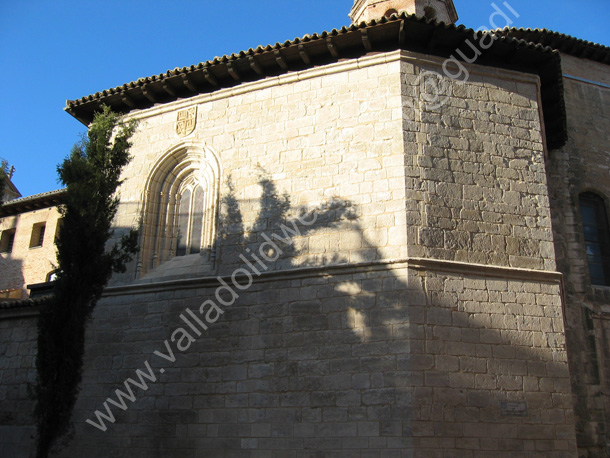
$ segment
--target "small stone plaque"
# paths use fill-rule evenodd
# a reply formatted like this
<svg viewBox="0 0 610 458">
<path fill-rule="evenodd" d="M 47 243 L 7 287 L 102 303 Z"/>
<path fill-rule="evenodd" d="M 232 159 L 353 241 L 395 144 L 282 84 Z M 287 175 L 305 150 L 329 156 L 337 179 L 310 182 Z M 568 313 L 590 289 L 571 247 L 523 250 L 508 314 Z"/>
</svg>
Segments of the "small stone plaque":
<svg viewBox="0 0 610 458">
<path fill-rule="evenodd" d="M 525 401 L 509 402 L 505 401 L 501 401 L 500 406 L 500 412 L 502 416 L 526 417 L 528 414 L 527 404 Z"/>
<path fill-rule="evenodd" d="M 193 107 L 178 112 L 177 115 L 176 128 L 176 132 L 179 136 L 183 137 L 189 135 L 194 129 L 196 124 L 197 114 L 197 107 Z"/>
</svg>

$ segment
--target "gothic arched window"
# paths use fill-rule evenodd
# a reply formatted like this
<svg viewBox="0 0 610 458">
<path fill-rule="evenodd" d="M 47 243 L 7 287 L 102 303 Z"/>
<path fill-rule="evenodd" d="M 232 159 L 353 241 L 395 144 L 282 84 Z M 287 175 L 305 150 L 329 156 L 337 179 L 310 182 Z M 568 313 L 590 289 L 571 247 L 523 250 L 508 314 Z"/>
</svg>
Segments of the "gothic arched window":
<svg viewBox="0 0 610 458">
<path fill-rule="evenodd" d="M 218 160 L 211 150 L 190 143 L 176 147 L 162 157 L 153 168 L 147 183 L 143 219 L 141 256 L 138 265 L 138 273 L 145 274 L 171 259 L 198 254 L 205 257 L 202 262 L 210 261 L 215 238 L 219 179 L 220 173 Z"/>
<path fill-rule="evenodd" d="M 186 187 L 180 194 L 178 198 L 177 229 L 176 256 L 182 256 L 201 252 L 201 242 L 203 239 L 204 197 L 204 191 L 201 185 L 196 184 Z"/>
<path fill-rule="evenodd" d="M 579 196 L 581 219 L 583 227 L 585 245 L 590 277 L 591 283 L 595 285 L 610 286 L 610 233 L 609 229 L 605 202 L 602 197 L 590 192 L 586 192 Z"/>
</svg>

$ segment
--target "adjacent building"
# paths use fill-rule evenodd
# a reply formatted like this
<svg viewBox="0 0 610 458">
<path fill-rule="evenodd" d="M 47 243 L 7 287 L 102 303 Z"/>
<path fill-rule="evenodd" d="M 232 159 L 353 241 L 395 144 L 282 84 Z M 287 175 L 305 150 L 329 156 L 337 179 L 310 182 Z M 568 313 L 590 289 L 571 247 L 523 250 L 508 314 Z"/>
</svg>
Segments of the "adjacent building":
<svg viewBox="0 0 610 458">
<path fill-rule="evenodd" d="M 12 181 L 12 178 L 15 170 L 14 167 L 11 167 L 8 172 L 8 176 L 4 183 L 4 187 L 2 191 L 2 197 L 1 201 L 4 202 L 22 197 L 21 193 L 18 190 Z"/>
<path fill-rule="evenodd" d="M 29 298 L 28 285 L 47 282 L 56 268 L 56 251 L 55 240 L 61 217 L 58 207 L 63 190 L 59 190 L 26 197 L 15 196 L 16 192 L 12 192 L 12 199 L 8 199 L 0 207 L 0 298 L 9 299 L 25 299 Z M 9 180 L 9 196 L 11 190 L 16 189 Z"/>
</svg>

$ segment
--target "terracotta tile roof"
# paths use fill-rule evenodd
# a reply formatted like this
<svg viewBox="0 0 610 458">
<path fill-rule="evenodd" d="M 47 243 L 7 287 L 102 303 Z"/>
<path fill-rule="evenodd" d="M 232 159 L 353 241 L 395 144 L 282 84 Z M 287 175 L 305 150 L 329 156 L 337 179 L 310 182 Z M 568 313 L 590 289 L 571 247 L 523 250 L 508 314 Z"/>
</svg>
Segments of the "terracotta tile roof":
<svg viewBox="0 0 610 458">
<path fill-rule="evenodd" d="M 39 297 L 34 299 L 14 300 L 0 302 L 0 310 L 9 310 L 22 308 L 33 307 L 44 305 L 47 300 L 48 300 L 49 296 L 45 296 L 43 297 Z"/>
<path fill-rule="evenodd" d="M 67 101 L 66 111 L 85 124 L 90 123 L 102 104 L 110 106 L 114 111 L 126 113 L 136 109 L 143 109 L 252 81 L 352 58 L 357 58 L 370 53 L 402 49 L 447 58 L 462 46 L 466 55 L 472 55 L 472 50 L 464 44 L 475 36 L 477 40 L 483 37 L 483 32 L 476 33 L 462 25 L 449 25 L 407 15 L 401 15 L 312 35 L 288 41 L 220 57 L 188 67 L 179 68 L 96 93 L 73 101 Z M 483 50 L 476 64 L 512 69 L 539 75 L 542 82 L 542 94 L 548 145 L 552 149 L 562 146 L 567 140 L 560 57 L 552 48 L 509 36 L 500 36 L 489 49 Z"/>
<path fill-rule="evenodd" d="M 580 39 L 564 34 L 545 29 L 517 28 L 506 28 L 495 31 L 502 36 L 508 36 L 547 46 L 566 54 L 610 65 L 610 47 Z"/>
<path fill-rule="evenodd" d="M 57 205 L 61 202 L 61 198 L 65 192 L 65 188 L 59 190 L 51 191 L 11 200 L 0 205 L 0 217 L 3 217 L 13 215 L 27 211 L 38 209 L 51 207 Z"/>
</svg>

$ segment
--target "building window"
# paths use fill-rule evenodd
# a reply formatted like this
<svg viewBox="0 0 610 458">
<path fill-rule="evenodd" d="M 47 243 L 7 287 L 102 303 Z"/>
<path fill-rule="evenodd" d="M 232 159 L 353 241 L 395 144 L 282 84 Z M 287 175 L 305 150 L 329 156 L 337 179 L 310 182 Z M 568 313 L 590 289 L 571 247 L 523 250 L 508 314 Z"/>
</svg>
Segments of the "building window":
<svg viewBox="0 0 610 458">
<path fill-rule="evenodd" d="M 580 195 L 580 211 L 583 228 L 585 245 L 590 277 L 591 283 L 595 285 L 610 286 L 610 235 L 605 203 L 601 197 L 593 193 L 588 192 Z"/>
<path fill-rule="evenodd" d="M 143 214 L 142 242 L 141 257 L 138 263 L 138 273 L 143 274 L 176 257 L 199 254 L 209 259 L 214 244 L 218 209 L 219 181 L 220 172 L 217 157 L 211 150 L 192 144 L 187 144 L 170 151 L 155 165 L 147 182 L 146 199 Z"/>
<path fill-rule="evenodd" d="M 398 11 L 395 9 L 390 9 L 386 11 L 384 15 L 386 18 L 390 18 L 393 15 L 398 15 Z"/>
<path fill-rule="evenodd" d="M 204 211 L 204 193 L 203 188 L 196 183 L 194 187 L 190 186 L 182 192 L 179 198 L 177 222 L 177 244 L 176 256 L 182 256 L 201 252 L 201 247 Z"/>
<path fill-rule="evenodd" d="M 0 240 L 0 252 L 5 253 L 11 253 L 13 249 L 15 237 L 15 229 L 9 229 L 3 231 Z"/>
<path fill-rule="evenodd" d="M 46 223 L 37 223 L 33 225 L 30 243 L 30 248 L 38 247 L 42 247 L 43 245 L 46 226 Z"/>
</svg>

